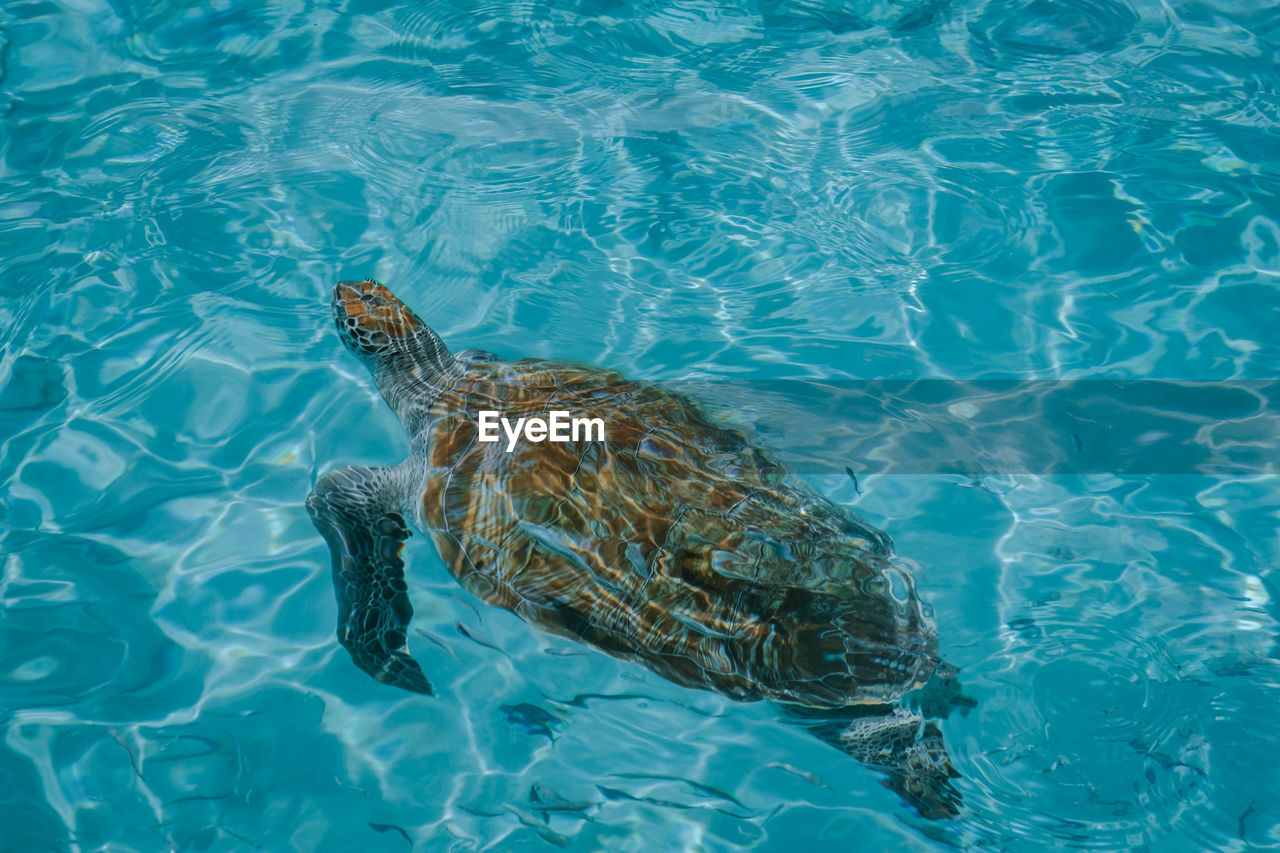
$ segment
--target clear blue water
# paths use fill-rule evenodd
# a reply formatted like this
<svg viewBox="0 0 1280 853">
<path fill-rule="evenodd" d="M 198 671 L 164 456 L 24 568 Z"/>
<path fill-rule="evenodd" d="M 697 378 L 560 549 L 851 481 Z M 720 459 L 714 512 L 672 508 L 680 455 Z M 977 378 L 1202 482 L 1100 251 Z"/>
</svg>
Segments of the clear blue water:
<svg viewBox="0 0 1280 853">
<path fill-rule="evenodd" d="M 1246 471 L 959 472 L 858 467 L 859 490 L 838 467 L 805 466 L 805 477 L 891 534 L 936 612 L 942 646 L 979 706 L 942 722 L 967 810 L 953 825 L 919 820 L 869 771 L 778 718 L 776 709 L 676 688 L 643 669 L 547 636 L 461 592 L 421 535 L 410 541 L 416 654 L 428 661 L 438 698 L 411 696 L 371 682 L 336 643 L 327 551 L 301 504 L 317 472 L 337 463 L 394 464 L 406 450 L 403 432 L 330 328 L 327 293 L 338 278 L 379 276 L 410 301 L 452 346 L 589 361 L 652 380 L 761 381 L 1160 379 L 1205 382 L 1274 380 L 1280 372 L 1280 15 L 1267 0 L 952 0 L 446 4 L 167 3 L 16 0 L 0 12 L 0 851 L 53 850 L 809 850 L 1075 847 L 1171 851 L 1280 848 L 1280 651 L 1277 644 L 1280 481 L 1266 453 Z M 785 445 L 771 418 L 745 400 L 735 415 Z M 1248 427 L 1275 436 L 1278 416 L 1264 407 Z"/>
</svg>

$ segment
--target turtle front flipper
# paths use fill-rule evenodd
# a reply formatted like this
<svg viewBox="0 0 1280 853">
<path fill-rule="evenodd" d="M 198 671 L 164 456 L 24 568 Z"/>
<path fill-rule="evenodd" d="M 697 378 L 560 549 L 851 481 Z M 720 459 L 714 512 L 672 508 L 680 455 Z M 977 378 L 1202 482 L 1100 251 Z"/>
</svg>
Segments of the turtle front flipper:
<svg viewBox="0 0 1280 853">
<path fill-rule="evenodd" d="M 404 563 L 400 555 L 407 538 L 411 535 L 400 512 L 387 499 L 386 492 L 394 474 L 388 469 L 349 467 L 331 471 L 321 478 L 307 500 L 307 508 L 317 529 L 322 533 L 331 550 L 334 583 L 338 607 L 337 637 L 357 665 L 383 683 L 428 695 L 434 692 L 418 663 L 409 655 L 406 632 L 413 614 L 404 577 Z"/>
<path fill-rule="evenodd" d="M 927 819 L 941 819 L 955 817 L 959 811 L 960 797 L 950 780 L 958 777 L 945 748 L 938 725 L 908 711 L 898 708 L 892 716 L 860 719 L 840 734 L 841 746 L 851 755 L 863 763 L 888 774 L 885 785 L 895 791 Z"/>
<path fill-rule="evenodd" d="M 948 757 L 938 725 L 911 711 L 896 707 L 881 715 L 870 715 L 809 726 L 811 732 L 850 755 L 865 765 L 886 774 L 885 786 L 895 791 L 924 817 L 933 820 L 955 817 L 959 813 L 960 795 L 950 781 L 959 776 Z"/>
</svg>

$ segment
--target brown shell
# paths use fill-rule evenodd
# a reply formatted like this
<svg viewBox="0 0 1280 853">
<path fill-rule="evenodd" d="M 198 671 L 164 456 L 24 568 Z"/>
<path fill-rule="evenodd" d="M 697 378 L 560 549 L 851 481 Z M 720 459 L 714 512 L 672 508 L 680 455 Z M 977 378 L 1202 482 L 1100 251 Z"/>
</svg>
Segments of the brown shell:
<svg viewBox="0 0 1280 853">
<path fill-rule="evenodd" d="M 822 707 L 894 701 L 927 679 L 937 664 L 934 626 L 916 597 L 911 577 L 889 554 L 888 540 L 847 511 L 798 484 L 739 432 L 713 424 L 690 399 L 604 370 L 570 364 L 529 360 L 474 363 L 433 405 L 422 514 L 450 571 L 473 593 L 553 632 L 644 664 L 675 683 L 716 690 L 739 699 L 770 698 Z M 505 437 L 495 444 L 476 441 L 478 411 L 498 410 L 507 418 L 546 414 L 554 409 L 605 420 L 606 442 L 519 442 L 509 454 Z"/>
</svg>

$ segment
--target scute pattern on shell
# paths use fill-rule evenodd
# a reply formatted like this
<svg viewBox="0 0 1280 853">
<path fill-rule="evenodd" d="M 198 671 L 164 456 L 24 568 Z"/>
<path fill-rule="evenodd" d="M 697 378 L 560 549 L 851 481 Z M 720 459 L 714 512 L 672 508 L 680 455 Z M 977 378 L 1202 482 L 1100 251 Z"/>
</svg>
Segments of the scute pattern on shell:
<svg viewBox="0 0 1280 853">
<path fill-rule="evenodd" d="M 935 628 L 915 594 L 911 575 L 894 562 L 887 539 L 842 508 L 789 479 L 739 432 L 717 426 L 689 399 L 599 368 L 526 359 L 518 362 L 476 361 L 434 401 L 421 450 L 428 458 L 421 504 L 423 520 L 451 571 L 473 593 L 545 628 L 645 665 L 678 684 L 713 689 L 738 699 L 769 698 L 817 707 L 893 702 L 928 679 L 937 664 Z M 477 442 L 478 411 L 498 410 L 506 417 L 546 416 L 553 408 L 606 421 L 606 442 L 534 443 L 521 440 L 509 454 L 505 442 Z"/>
</svg>

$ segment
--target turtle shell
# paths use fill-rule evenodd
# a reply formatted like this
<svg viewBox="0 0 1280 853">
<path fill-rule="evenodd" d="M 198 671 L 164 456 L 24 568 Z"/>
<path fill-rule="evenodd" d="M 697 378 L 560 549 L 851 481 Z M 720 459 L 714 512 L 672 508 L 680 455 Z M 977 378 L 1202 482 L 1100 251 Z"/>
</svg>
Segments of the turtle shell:
<svg viewBox="0 0 1280 853">
<path fill-rule="evenodd" d="M 644 665 L 677 684 L 715 690 L 737 699 L 769 698 L 816 707 L 892 702 L 927 680 L 937 664 L 935 626 L 916 596 L 911 576 L 892 556 L 888 538 L 792 478 L 740 432 L 715 424 L 687 397 L 598 368 L 537 360 L 508 361 L 477 361 L 434 401 L 424 435 L 428 465 L 422 496 L 422 517 L 451 573 L 472 593 L 544 628 Z M 478 441 L 478 412 L 497 409 L 506 418 L 546 416 L 552 409 L 605 420 L 606 440 L 559 443 L 519 440 L 509 453 L 505 435 L 496 443 Z"/>
</svg>

